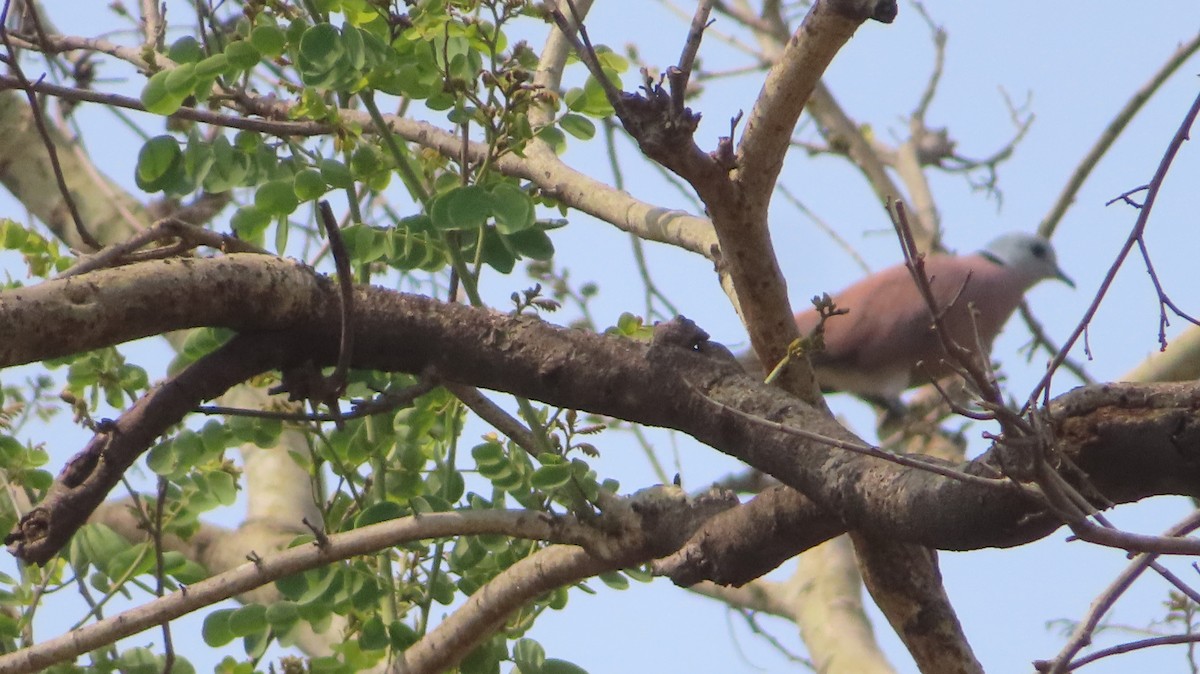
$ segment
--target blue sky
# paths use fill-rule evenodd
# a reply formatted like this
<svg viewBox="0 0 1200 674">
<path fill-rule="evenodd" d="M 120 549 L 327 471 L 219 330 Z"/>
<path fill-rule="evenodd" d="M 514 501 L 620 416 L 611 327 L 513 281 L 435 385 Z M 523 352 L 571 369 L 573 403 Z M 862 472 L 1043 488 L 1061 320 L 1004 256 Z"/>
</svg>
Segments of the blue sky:
<svg viewBox="0 0 1200 674">
<path fill-rule="evenodd" d="M 949 32 L 943 81 L 927 118 L 930 126 L 947 126 L 963 154 L 983 157 L 1001 147 L 1014 132 L 1001 90 L 1037 115 L 1032 128 L 1000 173 L 1003 205 L 970 188 L 961 176 L 931 174 L 949 248 L 970 252 L 1005 230 L 1033 230 L 1049 208 L 1066 178 L 1115 112 L 1179 44 L 1200 30 L 1200 3 L 1177 1 L 1141 4 L 1093 2 L 930 3 L 930 13 Z M 574 591 L 567 611 L 543 616 L 533 633 L 551 656 L 569 659 L 594 672 L 663 671 L 782 672 L 796 669 L 720 605 L 659 580 L 618 593 L 595 581 L 596 596 Z M 1020 549 L 941 554 L 947 588 L 979 659 L 990 672 L 1029 671 L 1030 660 L 1053 657 L 1061 644 L 1060 631 L 1047 629 L 1047 621 L 1078 618 L 1126 561 L 1121 553 L 1067 542 L 1062 532 Z M 1054 238 L 1061 264 L 1079 287 L 1045 283 L 1030 293 L 1030 304 L 1051 335 L 1061 341 L 1078 320 L 1138 214 L 1125 205 L 1104 206 L 1109 199 L 1148 180 L 1199 86 L 1200 60 L 1192 59 L 1150 102 L 1085 184 Z M 866 24 L 837 58 L 825 79 L 848 112 L 884 140 L 904 136 L 905 120 L 924 86 L 934 55 L 925 23 L 904 3 L 895 25 Z M 791 154 L 780 180 L 878 269 L 900 259 L 889 222 L 860 177 L 841 160 Z M 1151 219 L 1147 240 L 1162 283 L 1183 308 L 1200 315 L 1196 259 L 1200 236 L 1194 202 L 1200 171 L 1200 148 L 1185 145 Z M 1116 379 L 1157 348 L 1157 303 L 1142 263 L 1133 258 L 1122 271 L 1088 334 L 1094 357 L 1088 370 L 1100 380 Z M 601 325 L 614 324 L 622 311 L 642 311 L 642 294 L 624 233 L 575 213 L 569 227 L 554 234 L 560 260 L 577 280 L 596 280 L 601 288 L 592 310 Z M 851 259 L 803 216 L 779 198 L 772 210 L 772 233 L 797 309 L 817 292 L 838 290 L 862 275 Z M 710 263 L 664 245 L 647 246 L 653 277 L 684 314 L 729 345 L 745 345 L 745 337 L 712 272 Z M 601 1 L 588 22 L 592 40 L 618 48 L 634 42 L 646 62 L 662 68 L 675 62 L 687 26 L 656 2 Z M 750 109 L 762 76 L 714 79 L 693 107 L 704 113 L 697 141 L 711 149 L 737 111 Z M 91 107 L 80 114 L 91 149 L 111 176 L 130 187 L 138 143 L 110 116 Z M 694 490 L 738 468 L 737 463 L 683 436 L 654 433 L 659 454 Z M 625 435 L 601 435 L 599 469 L 632 491 L 655 482 L 646 460 Z M 628 191 L 654 204 L 691 210 L 690 205 L 641 159 L 635 147 L 621 140 L 620 150 Z M 995 346 L 1014 396 L 1021 399 L 1040 375 L 1041 363 L 1026 364 L 1018 351 L 1029 337 L 1015 320 Z M 1165 583 L 1146 576 L 1117 607 L 1113 622 L 1142 628 L 1164 614 Z M 1190 510 L 1187 501 L 1164 498 L 1116 510 L 1114 520 L 1141 533 L 1159 533 Z M 115 24 L 101 3 L 47 3 L 50 15 L 64 33 L 95 35 Z M 1087 672 L 1187 671 L 1177 647 L 1124 656 L 1087 667 Z M 566 159 L 585 172 L 611 179 L 601 144 L 575 143 Z M 703 65 L 715 70 L 746 63 L 736 50 L 709 36 L 701 51 Z M 79 433 L 58 426 L 47 436 L 55 468 L 81 446 Z M 835 396 L 833 406 L 854 429 L 868 434 L 871 419 L 860 402 Z M 488 280 L 489 298 L 499 305 L 530 283 L 522 274 Z M 900 672 L 916 671 L 885 622 L 877 619 L 876 630 Z M 788 624 L 763 619 L 774 635 L 795 652 L 801 650 Z M 136 93 L 140 83 L 100 81 L 100 89 Z M 210 668 L 200 646 L 187 652 L 202 671 Z M 978 424 L 968 430 L 973 452 L 984 448 Z M 48 620 L 37 627 L 44 638 L 65 628 Z M 1055 393 L 1077 384 L 1064 374 L 1055 380 Z M 190 10 L 174 3 L 168 16 L 182 21 Z M 4 194 L 5 211 L 18 219 L 22 211 Z M 137 120 L 156 132 L 162 125 L 147 116 Z M 1190 580 L 1195 572 L 1177 562 L 1176 571 Z M 1185 328 L 1182 320 L 1172 320 L 1169 336 Z M 729 30 L 729 21 L 718 16 L 714 30 Z M 157 636 L 146 633 L 130 643 L 145 643 Z"/>
</svg>

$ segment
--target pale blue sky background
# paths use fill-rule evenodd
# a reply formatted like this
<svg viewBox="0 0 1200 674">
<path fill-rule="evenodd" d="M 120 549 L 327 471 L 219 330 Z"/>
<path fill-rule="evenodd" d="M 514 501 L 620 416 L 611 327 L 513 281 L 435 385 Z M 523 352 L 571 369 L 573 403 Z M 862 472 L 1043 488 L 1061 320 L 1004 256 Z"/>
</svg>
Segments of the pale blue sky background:
<svg viewBox="0 0 1200 674">
<path fill-rule="evenodd" d="M 1004 207 L 969 188 L 962 177 L 931 174 L 950 248 L 971 251 L 1005 230 L 1033 230 L 1056 198 L 1064 180 L 1113 114 L 1181 42 L 1200 30 L 1200 3 L 1177 0 L 1142 4 L 1095 2 L 930 3 L 930 13 L 949 33 L 944 79 L 927 119 L 931 126 L 947 126 L 963 154 L 983 157 L 997 150 L 1014 132 L 999 89 L 1020 103 L 1031 93 L 1035 124 L 999 175 Z M 572 660 L 595 674 L 632 671 L 781 672 L 797 670 L 723 607 L 659 580 L 620 593 L 594 582 L 598 596 L 574 591 L 567 611 L 544 615 L 532 633 L 552 656 Z M 1030 660 L 1054 657 L 1063 639 L 1046 621 L 1079 617 L 1125 562 L 1121 553 L 1068 542 L 1062 532 L 1020 549 L 941 554 L 947 588 L 980 661 L 992 672 L 1030 671 Z M 1054 239 L 1063 268 L 1077 281 L 1078 290 L 1047 282 L 1030 293 L 1030 303 L 1053 337 L 1062 341 L 1082 312 L 1137 215 L 1131 208 L 1104 202 L 1148 180 L 1199 86 L 1200 60 L 1194 59 L 1153 99 L 1088 181 Z M 925 23 L 904 3 L 895 25 L 866 24 L 833 64 L 826 81 L 849 113 L 885 140 L 905 133 L 903 114 L 912 109 L 924 85 L 934 55 Z M 854 245 L 876 270 L 900 258 L 888 221 L 858 174 L 840 160 L 790 156 L 780 180 Z M 1194 208 L 1200 176 L 1200 150 L 1193 143 L 1182 151 L 1150 223 L 1148 241 L 1160 278 L 1175 300 L 1200 315 L 1197 293 L 1200 227 Z M 578 281 L 596 280 L 601 288 L 592 310 L 600 325 L 613 324 L 621 312 L 643 310 L 626 234 L 573 212 L 570 227 L 553 234 L 560 261 Z M 1088 367 L 1097 379 L 1116 379 L 1157 348 L 1157 303 L 1141 262 L 1135 259 L 1124 269 L 1089 333 L 1095 359 Z M 817 292 L 838 290 L 861 275 L 851 259 L 780 198 L 773 210 L 772 229 L 796 308 Z M 684 313 L 727 344 L 744 345 L 744 335 L 707 262 L 666 246 L 648 245 L 653 277 Z M 676 61 L 687 26 L 654 2 L 600 0 L 588 22 L 593 40 L 618 48 L 635 42 L 646 62 L 662 68 Z M 762 79 L 757 76 L 712 81 L 694 107 L 705 114 L 697 140 L 710 149 L 738 110 L 749 110 Z M 105 157 L 104 170 L 129 186 L 138 143 L 112 117 L 93 107 L 80 112 L 94 156 Z M 737 463 L 685 437 L 655 434 L 661 458 L 669 462 L 677 451 L 685 486 L 695 490 L 739 467 Z M 655 482 L 645 458 L 627 437 L 613 432 L 599 438 L 601 474 L 617 477 L 628 492 Z M 673 187 L 667 186 L 628 143 L 621 144 L 628 189 L 640 198 L 669 207 L 690 208 Z M 1112 622 L 1141 627 L 1162 616 L 1167 584 L 1146 576 L 1118 606 Z M 1163 499 L 1116 510 L 1113 519 L 1142 533 L 1158 533 L 1184 515 L 1190 507 L 1183 499 Z M 47 2 L 49 14 L 63 32 L 92 36 L 115 24 L 102 3 Z M 1016 321 L 995 346 L 1015 396 L 1021 398 L 1040 375 L 1041 362 L 1027 366 L 1017 352 L 1028 336 Z M 1089 666 L 1087 672 L 1188 671 L 1177 647 L 1130 655 Z M 203 672 L 213 663 L 193 621 L 176 623 L 176 644 Z M 59 424 L 46 435 L 54 471 L 82 445 L 82 433 Z M 611 179 L 601 145 L 574 144 L 566 158 L 583 171 Z M 710 36 L 700 52 L 705 67 L 721 70 L 746 63 L 734 50 Z M 499 305 L 530 283 L 523 274 L 488 279 L 489 297 Z M 871 428 L 864 406 L 838 396 L 832 404 L 861 433 Z M 916 671 L 884 621 L 875 626 L 900 672 Z M 777 638 L 797 653 L 801 649 L 787 624 L 763 618 Z M 43 611 L 37 634 L 46 639 L 65 628 L 51 617 L 65 611 Z M 136 93 L 141 83 L 101 81 L 101 89 Z M 20 218 L 23 212 L 4 194 L 0 214 Z M 191 12 L 175 2 L 167 16 L 180 21 Z M 1056 393 L 1076 385 L 1065 373 L 1056 379 Z M 967 431 L 977 452 L 984 424 Z M 144 115 L 138 120 L 157 134 L 162 124 Z M 100 76 L 122 72 L 103 58 Z M 1196 574 L 1183 563 L 1172 565 L 1189 581 Z M 146 632 L 128 643 L 146 644 L 158 635 Z M 5 258 L 0 261 L 11 274 L 24 273 Z M 730 22 L 718 17 L 714 30 L 730 29 Z M 1184 321 L 1173 320 L 1169 335 L 1182 330 Z"/>
</svg>

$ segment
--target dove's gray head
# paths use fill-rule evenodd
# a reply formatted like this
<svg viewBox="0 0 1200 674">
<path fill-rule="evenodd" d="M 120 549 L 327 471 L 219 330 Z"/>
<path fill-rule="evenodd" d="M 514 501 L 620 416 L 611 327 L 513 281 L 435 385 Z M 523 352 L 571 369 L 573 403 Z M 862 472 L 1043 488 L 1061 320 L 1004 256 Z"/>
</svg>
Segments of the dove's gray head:
<svg viewBox="0 0 1200 674">
<path fill-rule="evenodd" d="M 1074 283 L 1059 267 L 1054 249 L 1048 240 L 1036 235 L 1021 233 L 1008 233 L 990 242 L 980 253 L 987 258 L 1010 269 L 1014 274 L 1025 280 L 1030 285 L 1044 279 L 1057 279 L 1074 288 Z"/>
</svg>

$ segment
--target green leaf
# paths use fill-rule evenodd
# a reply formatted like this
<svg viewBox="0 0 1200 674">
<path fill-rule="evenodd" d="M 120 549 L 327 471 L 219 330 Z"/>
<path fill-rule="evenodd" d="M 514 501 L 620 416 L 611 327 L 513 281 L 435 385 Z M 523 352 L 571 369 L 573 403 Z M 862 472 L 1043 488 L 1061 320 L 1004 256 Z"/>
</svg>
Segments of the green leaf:
<svg viewBox="0 0 1200 674">
<path fill-rule="evenodd" d="M 297 621 L 299 617 L 299 611 L 297 606 L 294 602 L 288 601 L 277 601 L 269 606 L 266 611 L 265 617 L 268 623 L 279 631 L 285 629 Z"/>
<path fill-rule="evenodd" d="M 212 146 L 193 130 L 189 137 L 188 145 L 184 153 L 184 169 L 189 177 L 198 182 L 205 180 L 209 171 L 215 162 L 215 156 Z"/>
<path fill-rule="evenodd" d="M 260 240 L 271 220 L 270 214 L 262 211 L 254 206 L 243 206 L 237 210 L 231 218 L 231 226 L 240 238 L 250 241 L 256 241 Z"/>
<path fill-rule="evenodd" d="M 236 637 L 244 637 L 264 630 L 269 626 L 266 617 L 267 606 L 259 604 L 249 604 L 233 611 L 228 617 L 228 628 L 231 634 Z"/>
<path fill-rule="evenodd" d="M 345 52 L 344 64 L 351 70 L 361 70 L 366 63 L 366 54 L 362 32 L 346 22 L 342 27 L 341 38 L 342 47 Z"/>
<path fill-rule="evenodd" d="M 255 195 L 254 204 L 255 208 L 264 213 L 271 216 L 286 216 L 291 214 L 299 204 L 293 180 L 273 180 L 265 183 L 258 188 Z"/>
<path fill-rule="evenodd" d="M 601 118 L 612 115 L 614 111 L 611 104 L 608 100 L 603 88 L 595 78 L 589 76 L 584 87 L 585 102 L 577 108 L 571 109 L 594 118 Z M 620 87 L 619 79 L 614 73 L 604 72 L 610 80 L 614 80 L 618 88 Z"/>
<path fill-rule="evenodd" d="M 181 583 L 188 584 L 193 584 L 208 577 L 208 573 L 204 566 L 184 557 L 182 553 L 174 552 L 166 552 L 164 556 L 164 571 Z"/>
<path fill-rule="evenodd" d="M 203 48 L 197 39 L 191 36 L 185 36 L 180 38 L 171 44 L 168 50 L 168 57 L 173 61 L 179 64 L 199 62 L 204 56 Z"/>
<path fill-rule="evenodd" d="M 250 33 L 250 43 L 263 55 L 273 58 L 280 56 L 284 52 L 286 45 L 286 35 L 283 30 L 273 24 L 265 24 L 257 27 Z"/>
<path fill-rule="evenodd" d="M 512 183 L 501 183 L 491 188 L 492 204 L 492 210 L 495 216 L 497 229 L 501 234 L 512 234 L 532 227 L 534 223 L 534 206 L 533 201 L 529 194 Z"/>
<path fill-rule="evenodd" d="M 542 491 L 549 491 L 561 487 L 571 481 L 572 471 L 570 464 L 559 464 L 557 465 L 544 465 L 535 470 L 531 478 L 531 486 Z"/>
<path fill-rule="evenodd" d="M 541 674 L 587 674 L 586 670 L 568 661 L 554 658 L 549 658 L 543 664 L 541 670 Z"/>
<path fill-rule="evenodd" d="M 355 528 L 377 523 L 396 519 L 408 515 L 408 511 L 402 506 L 396 503 L 388 501 L 375 503 L 363 510 L 355 520 Z"/>
<path fill-rule="evenodd" d="M 388 631 L 392 647 L 398 651 L 402 651 L 406 649 L 416 642 L 419 637 L 413 628 L 405 623 L 398 621 L 394 621 L 388 627 Z"/>
<path fill-rule="evenodd" d="M 208 57 L 198 62 L 195 67 L 195 73 L 198 78 L 203 79 L 211 79 L 225 74 L 230 68 L 228 57 L 223 53 L 219 53 Z"/>
<path fill-rule="evenodd" d="M 471 451 L 472 455 L 478 465 L 493 465 L 508 462 L 507 456 L 502 445 L 497 442 L 487 442 L 476 446 Z"/>
<path fill-rule="evenodd" d="M 8 218 L 0 219 L 0 244 L 4 249 L 11 250 L 16 250 L 21 248 L 30 236 L 30 232 L 23 227 L 18 223 Z"/>
<path fill-rule="evenodd" d="M 548 260 L 554 256 L 554 247 L 548 235 L 540 229 L 531 228 L 507 236 L 506 238 L 510 245 L 519 253 L 524 256 L 538 260 Z"/>
<path fill-rule="evenodd" d="M 215 471 L 208 474 L 208 484 L 211 494 L 220 505 L 227 506 L 231 505 L 236 501 L 237 483 L 234 477 L 228 473 L 221 471 Z"/>
<path fill-rule="evenodd" d="M 527 638 L 521 638 L 513 646 L 512 658 L 523 674 L 539 674 L 545 660 L 545 652 L 543 648 L 537 641 Z"/>
<path fill-rule="evenodd" d="M 471 569 L 481 562 L 487 556 L 487 550 L 473 536 L 461 536 L 454 543 L 450 556 L 450 568 L 461 574 Z"/>
<path fill-rule="evenodd" d="M 335 188 L 345 189 L 353 186 L 354 182 L 350 169 L 344 164 L 334 159 L 322 159 L 318 164 L 321 176 L 328 185 Z"/>
<path fill-rule="evenodd" d="M 621 590 L 628 589 L 629 585 L 628 578 L 619 572 L 616 571 L 612 572 L 601 573 L 599 577 L 605 584 L 614 589 Z"/>
<path fill-rule="evenodd" d="M 437 198 L 429 211 L 434 227 L 441 230 L 452 230 L 475 229 L 483 225 L 492 212 L 491 195 L 483 188 L 476 185 L 467 185 L 455 189 Z"/>
<path fill-rule="evenodd" d="M 566 149 L 565 137 L 562 131 L 555 127 L 551 126 L 546 126 L 539 130 L 536 135 L 550 146 L 556 154 L 562 154 Z"/>
<path fill-rule="evenodd" d="M 162 190 L 182 172 L 182 152 L 176 139 L 169 135 L 160 135 L 149 140 L 139 152 L 135 178 L 139 187 L 148 193 Z"/>
<path fill-rule="evenodd" d="M 167 79 L 170 75 L 170 71 L 165 70 L 154 74 L 147 82 L 140 96 L 141 102 L 148 112 L 160 115 L 169 115 L 174 113 L 181 107 L 185 96 L 172 95 L 167 86 Z"/>
<path fill-rule="evenodd" d="M 305 573 L 298 573 L 293 575 L 284 577 L 275 581 L 275 585 L 282 595 L 288 599 L 295 600 L 304 595 L 308 588 L 308 581 Z"/>
<path fill-rule="evenodd" d="M 573 136 L 582 140 L 589 140 L 595 136 L 596 130 L 594 123 L 581 115 L 572 113 L 568 113 L 561 118 L 559 125 L 562 129 Z"/>
<path fill-rule="evenodd" d="M 329 86 L 337 80 L 340 74 L 338 71 L 345 54 L 340 32 L 330 23 L 320 23 L 306 30 L 300 41 L 297 66 L 300 72 L 303 83 L 308 86 L 320 87 Z"/>
<path fill-rule="evenodd" d="M 343 237 L 349 256 L 357 262 L 372 262 L 381 258 L 388 254 L 390 249 L 389 232 L 380 228 L 363 225 L 352 225 L 342 230 Z"/>
<path fill-rule="evenodd" d="M 223 135 L 218 135 L 212 142 L 212 163 L 203 179 L 205 189 L 210 192 L 217 193 L 225 192 L 241 184 L 247 175 L 249 164 L 248 160 L 242 153 L 235 151 L 229 140 Z"/>
<path fill-rule="evenodd" d="M 483 248 L 480 259 L 487 264 L 503 274 L 510 274 L 514 267 L 517 256 L 505 243 L 495 227 L 488 227 L 483 240 Z M 474 257 L 474 246 L 470 245 L 470 256 Z"/>
<path fill-rule="evenodd" d="M 301 201 L 308 201 L 316 199 L 323 195 L 328 188 L 320 170 L 308 168 L 298 172 L 295 176 L 293 182 L 294 191 L 297 198 Z"/>
<path fill-rule="evenodd" d="M 197 82 L 197 77 L 195 73 L 195 64 L 186 63 L 169 71 L 165 81 L 166 88 L 169 94 L 173 96 L 178 96 L 181 100 L 187 96 L 192 94 Z"/>
<path fill-rule="evenodd" d="M 207 645 L 211 647 L 218 647 L 229 643 L 236 637 L 230 629 L 229 620 L 235 609 L 221 609 L 212 612 L 205 617 L 202 628 L 202 637 Z"/>
<path fill-rule="evenodd" d="M 367 650 L 381 650 L 387 648 L 391 642 L 386 628 L 382 620 L 379 616 L 373 616 L 363 624 L 359 639 L 359 644 L 362 649 Z"/>
<path fill-rule="evenodd" d="M 320 576 L 316 583 L 310 583 L 305 591 L 296 601 L 301 605 L 310 605 L 316 603 L 320 600 L 330 598 L 341 591 L 343 584 L 343 574 L 340 569 L 332 568 L 326 568 L 315 571 Z"/>
<path fill-rule="evenodd" d="M 352 176 L 358 179 L 364 179 L 382 171 L 385 167 L 382 155 L 379 149 L 371 145 L 360 145 L 352 154 L 350 162 L 350 171 Z"/>
<path fill-rule="evenodd" d="M 262 58 L 262 54 L 249 41 L 243 40 L 238 40 L 227 45 L 224 50 L 224 54 L 227 59 L 228 67 L 237 70 L 249 70 L 255 67 Z"/>
</svg>

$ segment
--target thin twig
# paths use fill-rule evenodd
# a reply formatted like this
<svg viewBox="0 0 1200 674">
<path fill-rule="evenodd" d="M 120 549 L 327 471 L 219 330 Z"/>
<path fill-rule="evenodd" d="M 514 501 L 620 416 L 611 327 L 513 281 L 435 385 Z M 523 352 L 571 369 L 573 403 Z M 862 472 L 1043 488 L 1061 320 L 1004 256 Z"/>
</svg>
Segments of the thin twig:
<svg viewBox="0 0 1200 674">
<path fill-rule="evenodd" d="M 985 403 L 990 403 L 998 407 L 1004 407 L 1003 396 L 997 385 L 989 364 L 978 346 L 975 352 L 953 341 L 943 319 L 946 313 L 958 300 L 958 296 L 944 307 L 940 307 L 933 294 L 929 279 L 924 270 L 924 255 L 920 253 L 903 202 L 893 200 L 890 212 L 894 213 L 893 223 L 903 249 L 905 260 L 911 275 L 931 314 L 935 331 L 948 357 L 958 364 L 968 375 L 967 380 L 976 387 L 976 392 Z M 978 342 L 978 330 L 974 330 L 977 346 Z M 967 284 L 972 279 L 968 275 Z"/>
<path fill-rule="evenodd" d="M 212 405 L 200 406 L 195 409 L 196 413 L 208 415 L 235 416 L 297 422 L 335 422 L 339 419 L 345 421 L 390 412 L 411 404 L 414 400 L 437 386 L 436 380 L 431 377 L 423 377 L 419 382 L 396 392 L 386 392 L 373 399 L 353 401 L 351 410 L 347 412 L 329 413 L 310 413 L 241 408 Z"/>
<path fill-rule="evenodd" d="M 988 478 L 966 473 L 932 461 L 926 458 L 914 458 L 904 455 L 889 453 L 878 447 L 845 441 L 818 433 L 762 418 L 735 408 L 712 398 L 693 385 L 689 386 L 706 401 L 722 410 L 732 413 L 757 425 L 840 449 L 886 461 L 910 468 L 926 471 L 968 484 L 1008 490 L 1013 488 L 1026 489 L 1023 485 L 1005 478 Z"/>
<path fill-rule="evenodd" d="M 1145 200 L 1134 226 L 1122 248 L 1106 274 L 1091 303 L 1059 353 L 1052 361 L 1046 372 L 1025 403 L 1023 411 L 1034 407 L 1042 391 L 1047 388 L 1055 372 L 1091 321 L 1112 284 L 1118 271 L 1135 244 L 1143 236 L 1154 203 L 1167 173 L 1175 157 L 1188 137 L 1189 132 L 1200 112 L 1200 94 L 1198 94 L 1166 149 L 1152 179 L 1148 184 Z"/>
<path fill-rule="evenodd" d="M 254 131 L 281 136 L 323 136 L 334 132 L 335 128 L 330 124 L 322 122 L 278 120 L 249 117 L 245 115 L 224 115 L 204 109 L 184 106 L 166 117 L 170 119 L 181 119 L 206 123 L 229 128 Z M 13 76 L 0 75 L 0 90 L 19 89 L 54 96 L 68 100 L 98 103 L 107 106 L 142 111 L 146 110 L 140 99 L 87 89 L 63 86 L 41 81 L 25 82 Z"/>
<path fill-rule="evenodd" d="M 696 56 L 705 31 L 710 24 L 709 17 L 712 8 L 713 0 L 700 0 L 692 19 L 687 37 L 676 68 L 668 70 L 668 76 L 671 80 L 676 112 L 682 112 L 688 82 L 693 70 Z"/>
<path fill-rule="evenodd" d="M 924 90 L 915 109 L 911 115 L 911 119 L 918 122 L 923 129 L 926 114 L 934 98 L 944 70 L 946 44 L 947 36 L 946 31 L 933 20 L 922 2 L 914 1 L 913 5 L 918 14 L 925 22 L 931 34 L 935 50 L 935 61 Z"/>
<path fill-rule="evenodd" d="M 1158 555 L 1144 553 L 1137 556 L 1092 603 L 1087 615 L 1076 627 L 1070 638 L 1053 661 L 1044 662 L 1037 669 L 1048 674 L 1061 674 L 1067 670 L 1069 661 L 1084 647 L 1090 643 L 1092 635 L 1103 617 L 1141 574 L 1148 568 Z M 1164 536 L 1173 537 L 1185 536 L 1200 527 L 1200 511 L 1195 511 L 1182 521 L 1164 532 Z"/>
<path fill-rule="evenodd" d="M 338 360 L 334 371 L 328 379 L 331 396 L 339 396 L 344 389 L 353 352 L 354 318 L 354 283 L 348 253 L 340 233 L 336 219 L 328 201 L 322 199 L 319 203 L 320 219 L 327 234 L 338 277 L 340 296 L 340 335 Z M 337 409 L 335 404 L 330 410 Z"/>
<path fill-rule="evenodd" d="M 1083 158 L 1064 186 L 1063 190 L 1049 212 L 1039 225 L 1038 233 L 1047 237 L 1051 235 L 1068 208 L 1075 200 L 1077 192 L 1100 160 L 1142 107 L 1167 79 L 1200 48 L 1200 32 L 1187 42 L 1179 46 L 1150 80 L 1135 92 L 1100 135 L 1095 144 Z"/>
<path fill-rule="evenodd" d="M 85 227 L 80 213 L 65 179 L 55 144 L 50 135 L 32 83 L 26 78 L 19 64 L 19 57 L 10 39 L 8 31 L 3 28 L 7 23 L 11 0 L 6 0 L 3 9 L 0 13 L 0 38 L 4 42 L 9 58 L 9 65 L 19 88 L 24 91 L 30 106 L 32 119 L 44 143 L 60 194 L 72 218 L 76 230 L 83 244 L 94 250 L 102 249 L 102 245 Z M 35 3 L 24 3 L 24 10 L 40 31 L 40 21 L 37 14 Z"/>
<path fill-rule="evenodd" d="M 161 597 L 165 596 L 165 567 L 163 541 L 164 511 L 169 482 L 165 477 L 159 475 L 157 490 L 154 517 L 151 530 L 155 552 L 156 574 L 156 596 Z M 164 620 L 161 625 L 163 637 L 164 657 L 163 674 L 168 674 L 172 672 L 175 659 L 175 654 L 169 620 Z"/>
<path fill-rule="evenodd" d="M 1029 355 L 1027 360 L 1031 360 L 1036 353 L 1039 346 L 1044 347 L 1050 354 L 1052 358 L 1062 351 L 1049 337 L 1040 321 L 1034 316 L 1027 303 L 1023 299 L 1018 306 L 1019 314 L 1033 337 L 1033 341 L 1029 347 Z M 1061 366 L 1074 375 L 1084 384 L 1094 384 L 1095 380 L 1086 371 L 1083 365 L 1079 363 L 1074 359 L 1068 357 L 1063 359 Z"/>
<path fill-rule="evenodd" d="M 548 0 L 547 7 L 551 17 L 564 36 L 570 41 L 578 56 L 601 87 L 608 101 L 620 118 L 623 106 L 621 93 L 605 74 L 592 45 L 585 26 L 572 0 L 565 0 L 573 19 L 569 21 L 559 8 L 556 0 Z"/>
<path fill-rule="evenodd" d="M 80 257 L 73 266 L 58 275 L 58 279 L 74 276 L 106 267 L 128 264 L 146 259 L 167 257 L 169 253 L 178 254 L 201 245 L 206 245 L 228 253 L 244 252 L 270 255 L 271 253 L 237 237 L 212 231 L 187 223 L 175 217 L 170 217 L 156 222 L 150 227 L 136 233 L 125 241 L 105 247 L 94 254 Z M 152 242 L 166 240 L 172 238 L 180 239 L 180 246 L 165 246 L 138 254 L 139 249 Z"/>
<path fill-rule="evenodd" d="M 509 438 L 532 457 L 537 457 L 539 444 L 533 433 L 516 418 L 509 414 L 485 396 L 476 387 L 455 383 L 447 383 L 443 385 L 475 414 Z"/>
<path fill-rule="evenodd" d="M 1099 650 L 1073 661 L 1067 666 L 1067 670 L 1075 670 L 1102 658 L 1157 646 L 1181 644 L 1192 644 L 1200 642 L 1200 634 L 1193 633 L 1154 637 L 1138 640 Z"/>
<path fill-rule="evenodd" d="M 1186 313 L 1170 299 L 1163 287 L 1151 260 L 1148 250 L 1143 237 L 1138 237 L 1137 242 L 1139 250 L 1155 289 L 1159 302 L 1159 332 L 1158 337 L 1160 345 L 1160 351 L 1165 351 L 1168 345 L 1166 330 L 1170 322 L 1166 311 L 1169 307 L 1175 315 L 1195 325 L 1200 325 L 1197 319 Z"/>
</svg>

